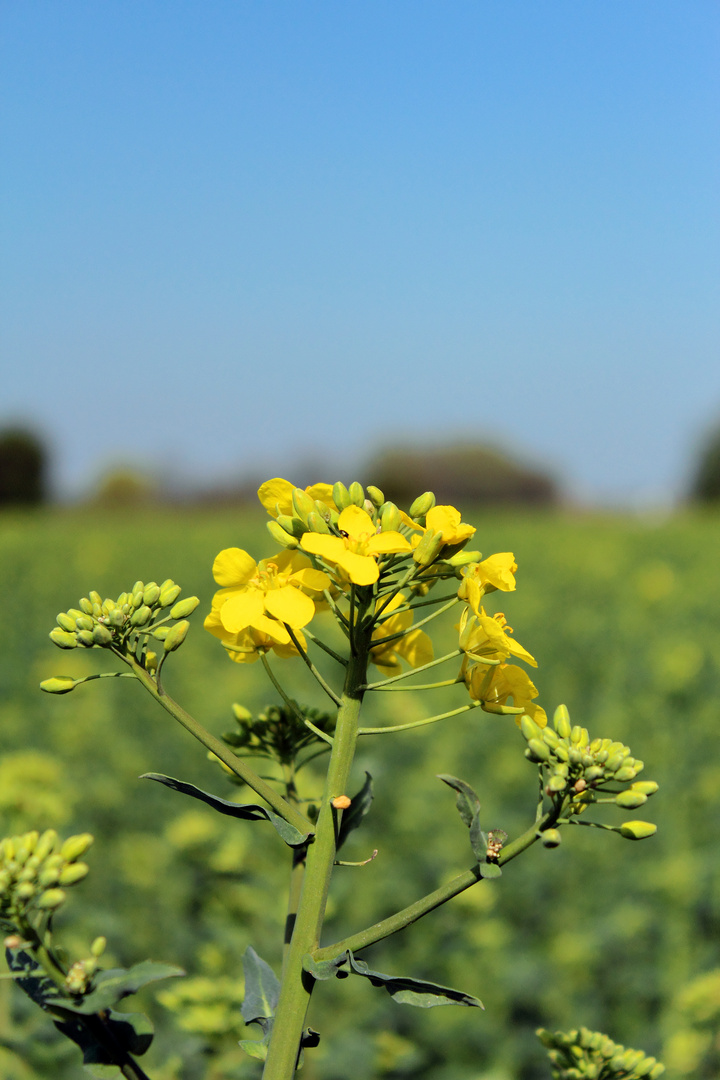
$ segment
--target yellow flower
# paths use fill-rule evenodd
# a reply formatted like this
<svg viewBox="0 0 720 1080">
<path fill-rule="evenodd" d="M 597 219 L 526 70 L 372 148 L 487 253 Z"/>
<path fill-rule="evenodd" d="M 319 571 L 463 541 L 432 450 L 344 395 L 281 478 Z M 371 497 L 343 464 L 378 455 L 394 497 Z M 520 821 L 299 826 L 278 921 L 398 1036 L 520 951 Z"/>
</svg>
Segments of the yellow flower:
<svg viewBox="0 0 720 1080">
<path fill-rule="evenodd" d="M 270 515 L 275 518 L 281 515 L 293 516 L 294 511 L 292 500 L 292 494 L 296 486 L 286 480 L 279 478 L 274 478 L 262 484 L 258 491 L 258 498 Z M 336 509 L 332 494 L 332 485 L 324 483 L 317 483 L 306 488 L 305 492 L 310 498 L 324 503 L 332 510 Z"/>
<path fill-rule="evenodd" d="M 213 574 L 217 583 L 223 587 L 214 597 L 213 608 L 217 607 L 222 625 L 230 634 L 237 634 L 251 626 L 280 642 L 279 630 L 285 630 L 280 624 L 285 623 L 296 630 L 310 622 L 315 613 L 315 602 L 310 594 L 321 593 L 332 584 L 326 574 L 313 568 L 307 558 L 297 551 L 283 551 L 271 559 L 262 560 L 259 564 L 246 552 L 237 547 L 221 551 L 213 565 Z"/>
<path fill-rule="evenodd" d="M 532 702 L 538 695 L 537 689 L 525 671 L 513 665 L 503 663 L 491 669 L 488 676 L 488 669 L 481 665 L 475 665 L 466 675 L 465 679 L 471 699 L 482 702 L 482 708 L 489 712 L 501 712 L 511 697 L 515 708 L 520 708 L 542 728 L 547 725 L 547 717 L 544 709 Z M 515 719 L 519 725 L 520 719 L 519 714 Z"/>
<path fill-rule="evenodd" d="M 487 615 L 484 608 L 479 608 L 479 614 L 472 614 L 467 606 L 462 614 L 459 626 L 460 636 L 459 644 L 465 655 L 464 664 L 473 659 L 480 661 L 485 657 L 492 659 L 506 659 L 513 655 L 537 668 L 537 663 L 533 656 L 511 637 L 512 629 L 501 612 L 492 617 Z"/>
<path fill-rule="evenodd" d="M 300 655 L 284 625 L 269 618 L 262 618 L 258 627 L 249 627 L 237 633 L 232 633 L 223 626 L 220 616 L 220 607 L 214 606 L 204 621 L 204 627 L 226 645 L 229 658 L 237 663 L 255 663 L 262 653 L 271 650 L 281 657 L 286 658 Z M 306 649 L 306 642 L 302 631 L 298 630 L 294 633 L 302 648 Z"/>
<path fill-rule="evenodd" d="M 481 600 L 485 593 L 496 590 L 513 591 L 517 588 L 514 575 L 518 568 L 513 553 L 506 552 L 495 554 L 480 562 L 472 564 L 462 570 L 463 579 L 458 591 L 459 598 L 467 601 L 474 612 L 478 614 Z"/>
<path fill-rule="evenodd" d="M 445 545 L 455 545 L 464 543 L 473 536 L 476 531 L 475 527 L 461 522 L 461 514 L 454 506 L 434 506 L 428 512 L 425 519 L 426 528 L 441 534 Z"/>
<path fill-rule="evenodd" d="M 400 658 L 404 659 L 411 667 L 419 667 L 433 660 L 433 648 L 431 638 L 420 629 L 410 630 L 413 618 L 413 611 L 407 611 L 391 616 L 377 626 L 371 637 L 378 639 L 404 631 L 409 631 L 399 638 L 371 648 L 370 659 L 385 675 L 390 676 L 399 673 L 402 669 Z M 397 594 L 384 610 L 389 613 L 405 602 L 406 598 L 401 594 Z"/>
<path fill-rule="evenodd" d="M 301 537 L 301 546 L 305 550 L 319 556 L 327 563 L 336 565 L 344 571 L 352 582 L 359 585 L 369 585 L 378 580 L 379 574 L 377 559 L 380 555 L 409 552 L 411 548 L 406 538 L 396 531 L 378 532 L 369 514 L 358 506 L 350 505 L 340 513 L 337 525 L 341 535 L 337 536 L 308 532 Z"/>
</svg>

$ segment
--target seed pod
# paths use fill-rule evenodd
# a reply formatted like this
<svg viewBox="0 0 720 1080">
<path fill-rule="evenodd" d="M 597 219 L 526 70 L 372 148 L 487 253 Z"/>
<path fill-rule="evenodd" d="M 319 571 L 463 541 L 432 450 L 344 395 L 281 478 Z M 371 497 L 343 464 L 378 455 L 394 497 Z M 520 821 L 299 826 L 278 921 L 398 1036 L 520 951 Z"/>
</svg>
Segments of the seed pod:
<svg viewBox="0 0 720 1080">
<path fill-rule="evenodd" d="M 75 649 L 78 645 L 76 634 L 62 630 L 58 628 L 51 631 L 49 636 L 53 643 L 64 649 Z"/>
<path fill-rule="evenodd" d="M 69 886 L 78 882 L 84 878 L 89 873 L 89 866 L 83 862 L 75 862 L 65 867 L 60 873 L 58 881 L 61 886 Z"/>
<path fill-rule="evenodd" d="M 268 531 L 274 540 L 284 548 L 293 549 L 298 547 L 298 540 L 287 532 L 278 524 L 276 520 L 271 520 L 266 523 Z"/>
<path fill-rule="evenodd" d="M 385 501 L 384 493 L 380 489 L 373 485 L 368 485 L 366 489 L 367 495 L 376 509 L 379 509 Z"/>
<path fill-rule="evenodd" d="M 70 617 L 67 613 L 63 612 L 57 615 L 56 622 L 61 629 L 67 632 L 73 632 L 76 627 L 75 620 Z"/>
<path fill-rule="evenodd" d="M 555 711 L 553 721 L 555 729 L 561 738 L 569 738 L 572 730 L 568 711 L 566 705 L 560 705 Z"/>
<path fill-rule="evenodd" d="M 85 647 L 91 647 L 95 644 L 92 631 L 83 629 L 78 631 L 76 637 L 79 644 Z"/>
<path fill-rule="evenodd" d="M 64 694 L 69 692 L 75 688 L 75 680 L 70 677 L 57 676 L 44 680 L 40 684 L 40 689 L 47 693 Z"/>
<path fill-rule="evenodd" d="M 541 838 L 543 845 L 547 848 L 554 848 L 560 845 L 562 838 L 559 830 L 553 828 L 542 831 Z"/>
<path fill-rule="evenodd" d="M 94 841 L 92 834 L 85 833 L 72 836 L 65 840 L 60 849 L 60 855 L 62 859 L 68 862 L 73 862 L 84 854 L 90 847 Z"/>
<path fill-rule="evenodd" d="M 143 593 L 143 603 L 151 607 L 159 600 L 161 590 L 159 584 L 152 582 L 145 586 Z"/>
<path fill-rule="evenodd" d="M 620 827 L 620 832 L 623 837 L 634 840 L 638 840 L 652 836 L 657 830 L 657 826 L 651 823 L 637 820 L 623 823 Z"/>
<path fill-rule="evenodd" d="M 175 584 L 172 580 L 168 579 L 168 581 L 161 586 L 159 601 L 160 606 L 164 608 L 170 606 L 175 602 L 181 591 L 181 586 Z"/>
<path fill-rule="evenodd" d="M 107 627 L 100 623 L 97 623 L 92 632 L 92 636 L 95 643 L 100 646 L 106 646 L 112 643 L 113 639 L 112 632 Z"/>
<path fill-rule="evenodd" d="M 190 628 L 190 623 L 187 620 L 174 624 L 163 641 L 165 653 L 170 653 L 179 647 L 185 639 Z"/>
<path fill-rule="evenodd" d="M 175 620 L 182 619 L 188 616 L 196 609 L 200 602 L 198 597 L 192 596 L 179 601 L 171 608 L 170 617 Z"/>
<path fill-rule="evenodd" d="M 355 481 L 348 487 L 348 492 L 350 503 L 362 508 L 365 501 L 365 493 L 362 486 L 359 482 Z"/>
<path fill-rule="evenodd" d="M 616 805 L 624 809 L 636 809 L 643 805 L 647 800 L 647 795 L 632 790 L 628 790 L 618 794 L 615 798 Z"/>
<path fill-rule="evenodd" d="M 436 504 L 436 499 L 433 492 L 427 491 L 415 499 L 411 505 L 409 511 L 409 516 L 414 519 L 424 518 L 427 514 Z"/>
<path fill-rule="evenodd" d="M 38 907 L 44 910 L 56 910 L 65 900 L 66 896 L 64 891 L 59 888 L 53 888 L 45 891 L 40 897 L 38 901 Z"/>
<path fill-rule="evenodd" d="M 307 522 L 308 528 L 311 532 L 325 534 L 330 534 L 330 529 L 325 517 L 314 511 L 308 515 Z"/>
<path fill-rule="evenodd" d="M 528 747 L 536 760 L 544 762 L 549 761 L 550 757 L 550 750 L 542 738 L 533 737 L 528 740 Z"/>
</svg>

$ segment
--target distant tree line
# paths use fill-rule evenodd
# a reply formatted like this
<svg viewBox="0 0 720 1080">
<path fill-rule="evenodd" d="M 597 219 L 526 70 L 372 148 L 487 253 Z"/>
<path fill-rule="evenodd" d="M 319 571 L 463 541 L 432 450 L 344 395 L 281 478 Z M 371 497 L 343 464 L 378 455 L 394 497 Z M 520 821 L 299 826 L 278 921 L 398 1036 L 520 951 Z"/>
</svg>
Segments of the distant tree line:
<svg viewBox="0 0 720 1080">
<path fill-rule="evenodd" d="M 12 427 L 0 431 L 0 506 L 31 506 L 40 504 L 48 497 L 48 455 L 46 445 L 31 431 L 18 427 Z"/>
</svg>

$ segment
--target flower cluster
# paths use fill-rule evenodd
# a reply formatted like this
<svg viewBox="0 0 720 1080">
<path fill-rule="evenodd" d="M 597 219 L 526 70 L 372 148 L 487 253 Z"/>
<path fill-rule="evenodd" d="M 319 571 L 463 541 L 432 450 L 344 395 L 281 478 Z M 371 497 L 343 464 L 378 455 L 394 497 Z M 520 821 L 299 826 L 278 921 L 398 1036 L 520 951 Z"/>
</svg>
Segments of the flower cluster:
<svg viewBox="0 0 720 1080">
<path fill-rule="evenodd" d="M 270 705 L 255 718 L 244 706 L 235 703 L 232 708 L 238 730 L 222 734 L 223 741 L 239 755 L 266 757 L 282 765 L 296 762 L 297 753 L 306 746 L 322 743 L 321 738 L 303 722 L 302 717 L 310 721 L 314 728 L 330 734 L 334 726 L 334 717 L 318 709 L 300 706 L 292 701 L 292 706 Z"/>
<path fill-rule="evenodd" d="M 35 831 L 3 839 L 0 843 L 0 917 L 8 922 L 23 921 L 33 912 L 52 912 L 62 905 L 66 897 L 65 888 L 79 882 L 87 875 L 89 868 L 86 863 L 79 861 L 92 844 L 94 838 L 89 834 L 74 835 L 61 844 L 56 831 L 51 829 L 41 834 Z"/>
<path fill-rule="evenodd" d="M 56 619 L 58 626 L 48 634 L 55 645 L 66 650 L 78 648 L 107 648 L 124 656 L 133 653 L 149 671 L 157 667 L 157 655 L 146 648 L 148 639 L 152 638 L 163 645 L 165 654 L 172 652 L 182 644 L 189 629 L 187 618 L 199 604 L 199 599 L 193 596 L 182 600 L 178 599 L 181 587 L 168 578 L 163 584 L 135 582 L 131 590 L 121 593 L 117 599 L 103 598 L 94 590 L 80 600 L 79 606 L 60 613 Z M 41 682 L 41 688 L 50 693 L 67 693 L 81 681 L 66 677 L 56 677 Z"/>
<path fill-rule="evenodd" d="M 536 1033 L 548 1052 L 552 1067 L 553 1080 L 656 1080 L 665 1072 L 665 1067 L 653 1057 L 647 1056 L 641 1051 L 627 1048 L 612 1041 L 608 1036 L 583 1027 L 567 1033 L 559 1032 L 552 1033 L 544 1029 L 538 1029 Z"/>
<path fill-rule="evenodd" d="M 587 729 L 571 724 L 566 706 L 560 706 L 554 713 L 553 727 L 541 727 L 525 714 L 521 720 L 521 730 L 527 742 L 526 757 L 542 767 L 545 778 L 545 793 L 558 805 L 565 803 L 564 812 L 573 815 L 581 814 L 590 804 L 613 804 L 624 810 L 639 809 L 658 788 L 656 781 L 636 781 L 645 764 L 632 756 L 628 747 L 608 738 L 591 740 Z M 655 834 L 657 826 L 646 822 L 630 821 L 618 827 L 604 826 L 629 839 L 641 839 Z"/>
</svg>

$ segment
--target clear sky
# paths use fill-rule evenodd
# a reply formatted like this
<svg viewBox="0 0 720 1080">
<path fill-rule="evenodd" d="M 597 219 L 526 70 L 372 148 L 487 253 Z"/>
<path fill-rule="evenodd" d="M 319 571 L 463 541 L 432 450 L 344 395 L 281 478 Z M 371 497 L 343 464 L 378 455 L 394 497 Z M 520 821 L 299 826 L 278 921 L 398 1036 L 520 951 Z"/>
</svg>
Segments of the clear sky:
<svg viewBox="0 0 720 1080">
<path fill-rule="evenodd" d="M 190 477 L 228 480 L 248 470 L 291 476 L 297 460 L 328 461 L 317 477 L 334 479 L 381 444 L 465 437 L 491 441 L 555 469 L 582 498 L 622 504 L 663 502 L 680 491 L 699 436 L 720 417 L 719 282 L 720 5 L 696 0 L 433 0 L 4 0 L 0 3 L 2 380 L 0 422 L 23 418 L 47 434 L 55 451 L 57 483 L 66 495 L 86 489 L 109 463 L 124 461 Z"/>
</svg>

